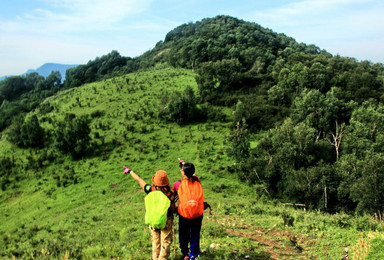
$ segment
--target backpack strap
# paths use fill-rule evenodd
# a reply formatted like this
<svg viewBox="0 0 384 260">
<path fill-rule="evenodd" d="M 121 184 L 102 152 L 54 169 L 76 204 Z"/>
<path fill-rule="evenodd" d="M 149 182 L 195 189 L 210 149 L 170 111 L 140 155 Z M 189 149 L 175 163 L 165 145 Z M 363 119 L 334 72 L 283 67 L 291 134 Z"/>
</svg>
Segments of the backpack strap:
<svg viewBox="0 0 384 260">
<path fill-rule="evenodd" d="M 169 193 L 165 193 L 163 192 L 172 203 L 172 199 L 171 198 L 173 194 L 172 191 L 167 192 Z M 157 191 L 155 187 L 156 186 L 151 186 L 151 191 Z M 160 189 L 159 191 L 161 191 Z"/>
</svg>

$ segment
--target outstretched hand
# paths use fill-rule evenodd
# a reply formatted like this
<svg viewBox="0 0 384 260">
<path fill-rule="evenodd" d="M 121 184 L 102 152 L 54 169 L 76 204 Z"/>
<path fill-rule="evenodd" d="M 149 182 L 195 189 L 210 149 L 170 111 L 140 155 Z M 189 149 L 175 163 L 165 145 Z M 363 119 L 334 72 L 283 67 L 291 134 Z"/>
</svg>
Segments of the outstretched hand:
<svg viewBox="0 0 384 260">
<path fill-rule="evenodd" d="M 185 162 L 185 161 L 180 159 L 179 157 L 178 159 L 179 163 L 179 167 L 182 168 L 182 167 Z"/>
<path fill-rule="evenodd" d="M 124 167 L 124 174 L 128 174 L 127 173 L 129 174 L 132 170 L 126 167 L 126 166 L 122 166 Z"/>
</svg>

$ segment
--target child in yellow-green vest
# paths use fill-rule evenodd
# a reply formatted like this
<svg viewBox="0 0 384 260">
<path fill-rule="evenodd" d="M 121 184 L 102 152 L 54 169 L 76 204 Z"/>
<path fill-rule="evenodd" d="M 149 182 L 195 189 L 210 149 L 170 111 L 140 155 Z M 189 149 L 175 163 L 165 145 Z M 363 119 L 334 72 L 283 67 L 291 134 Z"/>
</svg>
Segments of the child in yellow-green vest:
<svg viewBox="0 0 384 260">
<path fill-rule="evenodd" d="M 162 260 L 169 259 L 172 240 L 173 213 L 175 211 L 174 194 L 171 190 L 169 184 L 169 180 L 167 174 L 164 170 L 158 170 L 152 178 L 152 185 L 148 184 L 143 180 L 134 172 L 130 169 L 124 166 L 125 170 L 124 171 L 125 174 L 130 174 L 134 180 L 136 180 L 143 189 L 146 194 L 148 194 L 153 191 L 160 190 L 170 199 L 171 203 L 167 215 L 167 220 L 165 228 L 161 229 L 158 229 L 150 226 L 151 233 L 152 247 L 152 260 Z"/>
</svg>

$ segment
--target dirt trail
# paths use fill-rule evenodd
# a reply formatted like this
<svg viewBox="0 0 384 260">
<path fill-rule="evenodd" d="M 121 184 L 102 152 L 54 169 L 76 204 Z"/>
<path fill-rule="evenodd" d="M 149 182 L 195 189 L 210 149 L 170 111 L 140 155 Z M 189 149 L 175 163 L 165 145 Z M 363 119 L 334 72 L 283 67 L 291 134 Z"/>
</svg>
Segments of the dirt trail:
<svg viewBox="0 0 384 260">
<path fill-rule="evenodd" d="M 315 256 L 306 251 L 306 245 L 317 243 L 314 239 L 300 234 L 296 234 L 290 231 L 277 228 L 266 229 L 254 226 L 244 223 L 244 221 L 239 218 L 231 216 L 223 216 L 219 218 L 216 215 L 215 218 L 210 218 L 209 221 L 215 221 L 224 227 L 227 234 L 239 237 L 247 238 L 257 242 L 266 249 L 261 249 L 270 255 L 270 259 L 316 259 Z"/>
</svg>

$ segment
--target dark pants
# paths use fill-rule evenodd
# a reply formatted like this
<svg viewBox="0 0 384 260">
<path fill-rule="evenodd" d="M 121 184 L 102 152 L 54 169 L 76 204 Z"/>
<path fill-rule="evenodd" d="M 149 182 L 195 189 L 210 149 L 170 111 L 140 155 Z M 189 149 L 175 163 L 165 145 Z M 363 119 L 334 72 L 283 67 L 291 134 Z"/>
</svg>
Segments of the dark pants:
<svg viewBox="0 0 384 260">
<path fill-rule="evenodd" d="M 197 218 L 193 219 L 189 219 L 185 218 L 180 215 L 179 216 L 179 236 L 180 248 L 183 255 L 188 255 L 191 257 L 197 257 L 200 253 L 200 234 L 203 216 L 203 215 Z M 188 245 L 190 242 L 190 255 Z"/>
</svg>

